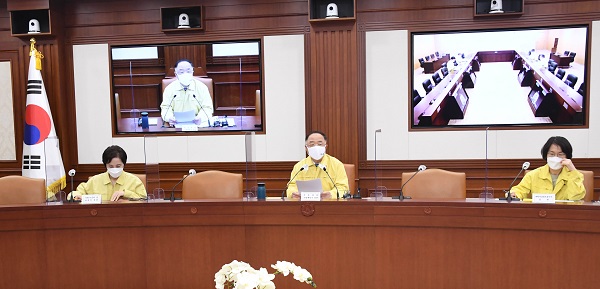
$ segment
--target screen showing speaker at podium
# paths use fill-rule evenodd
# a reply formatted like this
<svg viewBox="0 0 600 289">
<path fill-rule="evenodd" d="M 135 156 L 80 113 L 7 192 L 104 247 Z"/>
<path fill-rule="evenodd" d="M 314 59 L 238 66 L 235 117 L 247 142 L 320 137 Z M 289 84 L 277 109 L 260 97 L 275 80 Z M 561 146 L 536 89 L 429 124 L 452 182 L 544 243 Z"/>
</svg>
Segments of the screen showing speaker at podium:
<svg viewBox="0 0 600 289">
<path fill-rule="evenodd" d="M 146 134 L 202 132 L 216 133 L 223 132 L 234 132 L 261 131 L 263 127 L 262 65 L 261 46 L 260 40 L 249 40 L 245 41 L 217 42 L 153 45 L 111 46 L 112 90 L 113 117 L 116 134 Z M 172 84 L 182 83 L 176 73 L 175 66 L 182 59 L 190 62 L 191 82 L 198 86 L 207 86 L 199 93 L 188 94 L 187 90 L 174 89 L 165 93 L 165 89 Z M 187 94 L 193 96 L 189 97 L 191 110 L 175 107 Z M 169 106 L 161 107 L 165 94 L 172 98 Z M 175 115 L 183 117 L 192 113 L 191 117 L 184 122 L 176 121 Z M 172 112 L 167 117 L 166 111 Z"/>
</svg>

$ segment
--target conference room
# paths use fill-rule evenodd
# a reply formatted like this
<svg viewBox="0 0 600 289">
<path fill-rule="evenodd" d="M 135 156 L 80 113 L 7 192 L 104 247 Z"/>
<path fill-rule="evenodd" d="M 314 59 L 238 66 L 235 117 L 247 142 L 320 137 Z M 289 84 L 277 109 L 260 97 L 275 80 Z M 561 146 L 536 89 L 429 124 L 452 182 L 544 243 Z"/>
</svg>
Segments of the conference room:
<svg viewBox="0 0 600 289">
<path fill-rule="evenodd" d="M 420 2 L 337 1 L 337 16 L 328 14 L 330 1 L 221 2 L 217 1 L 27 1 L 0 0 L 0 159 L 0 179 L 23 175 L 24 165 L 51 168 L 60 160 L 65 174 L 50 184 L 60 188 L 51 202 L 46 199 L 47 183 L 1 185 L 0 195 L 13 197 L 0 206 L 0 253 L 5 257 L 0 288 L 191 288 L 215 286 L 215 273 L 235 259 L 274 273 L 276 261 L 289 261 L 309 271 L 315 284 L 324 288 L 502 288 L 506 287 L 593 288 L 595 262 L 600 256 L 588 246 L 599 240 L 597 178 L 600 155 L 597 106 L 589 99 L 599 91 L 594 81 L 599 59 L 593 55 L 600 43 L 600 10 L 591 1 L 568 1 L 572 4 L 505 0 L 505 13 L 481 13 L 481 0 L 450 3 L 446 1 Z M 522 181 L 526 173 L 548 164 L 539 151 L 550 136 L 564 136 L 572 145 L 572 162 L 584 175 L 587 200 L 504 200 L 505 192 Z M 164 80 L 176 78 L 173 67 L 180 57 L 193 60 L 195 78 L 212 80 L 213 117 L 235 119 L 235 126 L 181 128 L 162 126 L 160 108 Z M 327 135 L 326 154 L 344 163 L 350 189 L 320 201 L 282 197 L 296 164 L 307 157 L 306 134 L 317 129 Z M 114 144 L 128 152 L 124 170 L 142 181 L 148 197 L 101 202 L 70 202 L 64 196 L 95 175 L 108 173 L 101 153 Z M 25 127 L 43 127 L 26 119 L 29 91 L 40 91 L 46 94 L 51 137 L 38 143 L 26 138 Z M 215 44 L 257 43 L 254 54 L 216 54 Z M 151 47 L 157 53 L 148 58 L 115 58 L 117 49 Z M 531 107 L 546 96 L 557 111 L 537 117 Z M 310 287 L 280 273 L 273 281 L 277 288 Z M 423 125 L 413 105 L 415 88 L 424 111 L 431 111 L 431 125 Z M 479 35 L 467 49 L 450 34 L 490 33 L 489 39 Z M 41 61 L 42 91 L 30 78 L 30 63 Z M 34 145 L 61 156 L 37 159 L 23 149 Z M 445 117 L 451 95 L 464 118 Z M 529 30 L 530 36 L 492 36 L 499 31 L 510 34 Z M 29 33 L 29 21 L 36 17 L 41 31 Z M 40 192 L 31 204 L 22 195 L 35 190 Z M 424 78 L 431 79 L 434 94 L 425 93 Z M 182 13 L 191 18 L 188 28 L 178 22 Z M 578 77 L 571 88 L 565 81 L 570 73 Z M 39 54 L 29 55 L 33 37 Z M 512 1 L 523 6 L 519 12 L 512 11 Z M 253 117 L 246 127 L 237 118 Z M 148 113 L 148 129 L 144 127 L 143 113 Z M 433 77 L 436 72 L 442 80 L 436 85 Z M 511 275 L 496 273 L 515 268 Z M 533 38 L 541 30 L 546 36 Z"/>
</svg>

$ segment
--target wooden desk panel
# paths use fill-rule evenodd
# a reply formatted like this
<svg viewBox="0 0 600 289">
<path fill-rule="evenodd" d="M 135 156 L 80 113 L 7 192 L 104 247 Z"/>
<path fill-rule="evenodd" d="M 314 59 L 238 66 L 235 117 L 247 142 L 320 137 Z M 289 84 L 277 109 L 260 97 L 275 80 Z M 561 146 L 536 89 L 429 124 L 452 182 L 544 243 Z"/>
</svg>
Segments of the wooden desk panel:
<svg viewBox="0 0 600 289">
<path fill-rule="evenodd" d="M 571 57 L 562 55 L 559 55 L 552 53 L 550 54 L 550 58 L 556 62 L 559 68 L 568 68 L 570 67 Z"/>
<path fill-rule="evenodd" d="M 424 73 L 433 73 L 438 70 L 442 67 L 443 63 L 447 63 L 450 59 L 448 54 L 446 54 L 439 58 L 431 61 L 426 61 L 423 63 Z"/>
<path fill-rule="evenodd" d="M 375 201 L 363 200 L 310 202 L 273 200 L 260 202 L 224 201 L 209 200 L 201 201 L 83 205 L 75 204 L 23 207 L 0 207 L 0 253 L 4 260 L 0 265 L 0 288 L 214 288 L 214 274 L 222 265 L 235 259 L 247 261 L 255 267 L 267 267 L 279 260 L 292 261 L 310 271 L 319 288 L 399 288 L 451 288 L 595 288 L 595 265 L 600 258 L 600 252 L 592 248 L 600 240 L 600 205 L 587 203 L 575 204 L 536 204 L 496 201 L 482 203 L 477 200 L 390 200 Z M 278 276 L 275 281 L 278 288 L 308 288 L 289 277 Z M 18 230 L 15 224 L 24 224 Z"/>
</svg>

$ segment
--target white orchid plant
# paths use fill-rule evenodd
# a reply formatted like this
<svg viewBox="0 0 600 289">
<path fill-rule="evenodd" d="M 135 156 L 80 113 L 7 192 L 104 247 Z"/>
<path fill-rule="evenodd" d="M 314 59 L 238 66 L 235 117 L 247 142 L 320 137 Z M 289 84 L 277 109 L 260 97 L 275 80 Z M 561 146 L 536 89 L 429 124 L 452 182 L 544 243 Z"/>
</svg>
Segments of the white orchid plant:
<svg viewBox="0 0 600 289">
<path fill-rule="evenodd" d="M 291 273 L 295 280 L 311 285 L 313 287 L 317 287 L 313 281 L 312 276 L 307 270 L 290 262 L 284 261 L 280 261 L 270 266 L 277 271 L 271 274 L 264 267 L 257 270 L 252 267 L 247 263 L 235 260 L 230 263 L 223 265 L 221 269 L 215 274 L 215 289 L 225 289 L 225 285 L 229 289 L 274 289 L 275 287 L 273 280 L 277 274 L 281 274 L 286 277 Z"/>
</svg>

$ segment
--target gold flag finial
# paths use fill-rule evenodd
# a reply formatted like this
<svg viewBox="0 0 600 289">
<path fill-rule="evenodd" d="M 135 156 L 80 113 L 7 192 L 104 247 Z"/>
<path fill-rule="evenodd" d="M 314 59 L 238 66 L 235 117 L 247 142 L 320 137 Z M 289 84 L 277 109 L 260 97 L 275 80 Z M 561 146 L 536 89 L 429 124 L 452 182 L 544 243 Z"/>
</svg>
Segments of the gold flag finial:
<svg viewBox="0 0 600 289">
<path fill-rule="evenodd" d="M 30 56 L 35 55 L 36 61 L 36 68 L 37 70 L 41 70 L 42 68 L 41 59 L 44 58 L 44 57 L 41 52 L 38 51 L 35 46 L 36 41 L 35 38 L 31 38 L 30 41 Z"/>
</svg>

